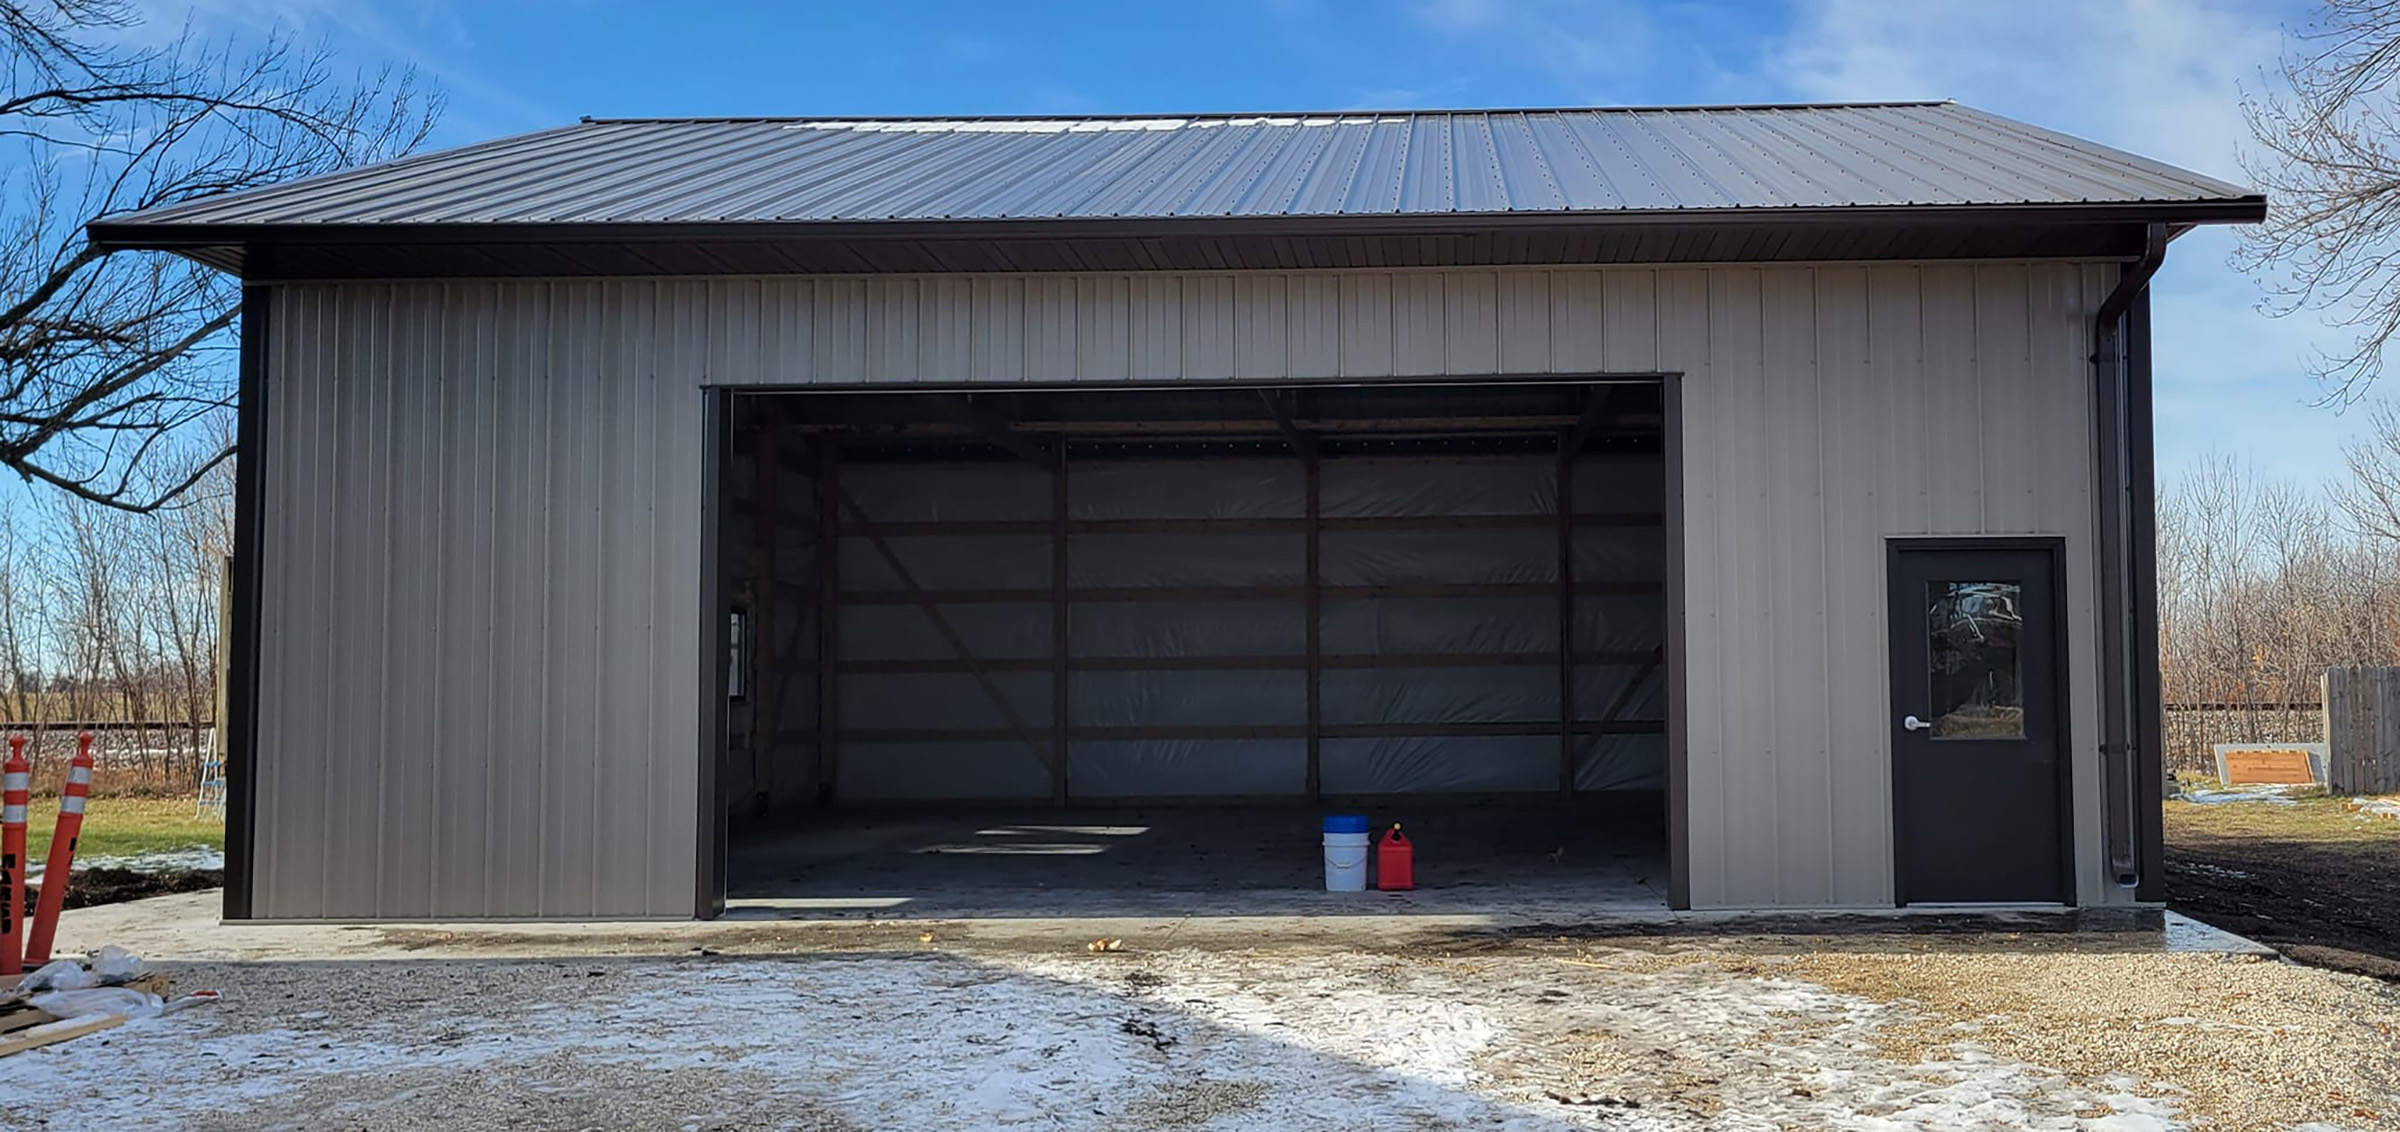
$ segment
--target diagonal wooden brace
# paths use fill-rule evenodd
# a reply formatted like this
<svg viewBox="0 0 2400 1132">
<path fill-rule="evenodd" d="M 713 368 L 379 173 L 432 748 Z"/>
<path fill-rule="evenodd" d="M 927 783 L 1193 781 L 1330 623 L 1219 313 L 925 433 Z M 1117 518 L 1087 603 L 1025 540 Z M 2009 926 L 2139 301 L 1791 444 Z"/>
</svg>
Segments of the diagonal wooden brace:
<svg viewBox="0 0 2400 1132">
<path fill-rule="evenodd" d="M 836 488 L 843 513 L 860 527 L 863 536 L 891 570 L 906 592 L 952 649 L 999 711 L 1012 731 L 1019 735 L 1046 770 L 1054 770 L 1061 752 L 1053 753 L 1011 703 L 936 604 L 901 561 L 884 537 L 873 529 L 870 521 L 846 489 Z"/>
</svg>

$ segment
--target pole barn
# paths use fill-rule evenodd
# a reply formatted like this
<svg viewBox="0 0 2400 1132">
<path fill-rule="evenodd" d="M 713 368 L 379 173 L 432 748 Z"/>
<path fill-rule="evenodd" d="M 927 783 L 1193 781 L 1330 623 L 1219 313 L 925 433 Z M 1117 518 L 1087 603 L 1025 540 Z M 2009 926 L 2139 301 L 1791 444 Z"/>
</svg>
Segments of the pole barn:
<svg viewBox="0 0 2400 1132">
<path fill-rule="evenodd" d="M 243 278 L 237 540 L 228 702 L 228 918 L 286 920 L 1128 913 L 1532 908 L 1591 914 L 1674 908 L 2102 907 L 2158 901 L 2160 833 L 2148 282 L 2174 237 L 2198 224 L 2257 222 L 2265 202 L 2243 188 L 1951 103 L 1150 117 L 594 121 L 93 223 L 100 247 L 171 250 Z M 1319 891 L 1318 818 L 1345 812 L 1403 825 L 1418 846 L 1414 895 L 1343 897 Z"/>
</svg>

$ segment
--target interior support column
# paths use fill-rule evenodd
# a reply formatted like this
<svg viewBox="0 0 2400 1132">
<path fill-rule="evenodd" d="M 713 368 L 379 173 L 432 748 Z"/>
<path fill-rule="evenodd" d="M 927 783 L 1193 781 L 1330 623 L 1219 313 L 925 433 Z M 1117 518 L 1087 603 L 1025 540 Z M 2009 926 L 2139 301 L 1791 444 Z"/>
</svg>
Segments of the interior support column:
<svg viewBox="0 0 2400 1132">
<path fill-rule="evenodd" d="M 741 675 L 751 700 L 749 747 L 752 791 L 751 809 L 754 820 L 768 817 L 772 802 L 773 747 L 779 736 L 779 697 L 783 658 L 778 654 L 777 601 L 780 578 L 776 559 L 782 521 L 778 489 L 783 470 L 774 435 L 761 436 L 752 459 L 752 556 L 748 640 L 743 642 L 744 660 L 750 669 Z"/>
<path fill-rule="evenodd" d="M 1573 550 L 1574 523 L 1573 476 L 1575 449 L 1579 448 L 1584 431 L 1579 428 L 1561 432 L 1557 464 L 1556 521 L 1558 559 L 1557 632 L 1557 657 L 1559 749 L 1558 791 L 1562 799 L 1570 799 L 1574 795 L 1576 768 L 1574 636 L 1574 591 Z"/>
<path fill-rule="evenodd" d="M 840 514 L 838 486 L 839 460 L 837 444 L 829 434 L 818 439 L 815 487 L 818 533 L 816 551 L 817 643 L 817 795 L 820 803 L 831 803 L 836 793 L 838 715 L 839 561 Z"/>
<path fill-rule="evenodd" d="M 1304 455 L 1305 526 L 1304 603 L 1306 668 L 1305 719 L 1306 770 L 1304 787 L 1311 803 L 1321 796 L 1321 538 L 1320 464 L 1313 451 Z"/>
<path fill-rule="evenodd" d="M 1052 612 L 1052 704 L 1053 724 L 1051 790 L 1053 805 L 1065 806 L 1068 799 L 1069 690 L 1070 635 L 1068 573 L 1068 490 L 1066 450 L 1061 442 L 1053 465 L 1051 598 Z"/>
</svg>

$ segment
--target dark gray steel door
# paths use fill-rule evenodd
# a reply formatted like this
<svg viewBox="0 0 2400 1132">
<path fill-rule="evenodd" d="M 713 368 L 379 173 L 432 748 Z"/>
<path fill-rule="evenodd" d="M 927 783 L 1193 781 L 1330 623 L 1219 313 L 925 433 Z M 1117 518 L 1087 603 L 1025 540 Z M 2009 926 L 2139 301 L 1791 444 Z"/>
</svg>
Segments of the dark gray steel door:
<svg viewBox="0 0 2400 1132">
<path fill-rule="evenodd" d="M 2062 664 L 2056 547 L 1938 547 L 1902 544 L 1894 547 L 1890 577 L 1894 784 L 1898 898 L 1901 903 L 2063 902 L 2069 899 Z"/>
</svg>

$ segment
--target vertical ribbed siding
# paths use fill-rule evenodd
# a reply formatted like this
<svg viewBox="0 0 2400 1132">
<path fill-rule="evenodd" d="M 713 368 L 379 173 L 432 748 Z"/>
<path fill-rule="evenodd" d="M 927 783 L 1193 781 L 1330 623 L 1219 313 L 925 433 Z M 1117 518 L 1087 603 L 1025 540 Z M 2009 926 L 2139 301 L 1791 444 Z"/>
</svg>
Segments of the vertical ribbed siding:
<svg viewBox="0 0 2400 1132">
<path fill-rule="evenodd" d="M 1660 322 L 1691 327 L 1662 345 L 1661 366 L 1684 371 L 1692 894 L 1695 906 L 1875 906 L 1892 902 L 1885 538 L 1918 535 L 2053 535 L 2065 537 L 2075 819 L 2080 899 L 2107 899 L 2097 860 L 2096 666 L 2087 328 L 2099 277 L 2083 266 L 2001 264 L 1711 270 L 1704 310 L 1696 294 L 1669 301 Z M 1705 323 L 1705 356 L 1691 345 Z"/>
<path fill-rule="evenodd" d="M 1795 268 L 1565 269 L 1328 273 L 315 285 L 278 287 L 269 350 L 255 914 L 267 918 L 686 916 L 695 905 L 703 386 L 1481 376 L 1497 373 L 1683 373 L 1691 896 L 1696 906 L 1877 905 L 1892 899 L 1883 539 L 1927 534 L 2046 534 L 2066 537 L 2080 885 L 2099 900 L 2086 326 L 2106 269 L 2070 263 Z"/>
<path fill-rule="evenodd" d="M 270 379 L 291 410 L 272 415 L 266 458 L 267 604 L 262 629 L 258 916 L 277 918 L 686 916 L 693 906 L 697 711 L 701 344 L 689 296 L 661 303 L 654 285 L 463 284 L 279 289 Z"/>
</svg>

